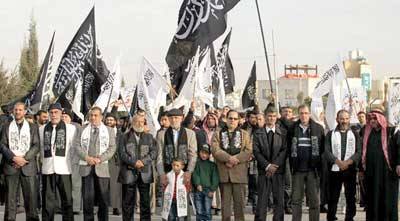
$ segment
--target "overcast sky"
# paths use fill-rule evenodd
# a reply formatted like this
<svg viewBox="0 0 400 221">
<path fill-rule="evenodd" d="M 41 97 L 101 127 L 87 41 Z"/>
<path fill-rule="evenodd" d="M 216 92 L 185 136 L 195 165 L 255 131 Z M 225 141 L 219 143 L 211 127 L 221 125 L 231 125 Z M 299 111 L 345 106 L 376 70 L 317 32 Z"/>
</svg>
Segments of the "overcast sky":
<svg viewBox="0 0 400 221">
<path fill-rule="evenodd" d="M 42 60 L 49 44 L 52 32 L 56 30 L 55 51 L 57 67 L 61 56 L 80 25 L 94 4 L 96 8 L 96 22 L 97 42 L 104 55 L 107 64 L 111 70 L 117 55 L 122 55 L 121 70 L 128 84 L 133 85 L 136 81 L 139 60 L 141 56 L 146 56 L 161 72 L 165 65 L 164 59 L 177 25 L 177 14 L 182 0 L 66 0 L 62 1 L 48 0 L 3 0 L 0 5 L 0 57 L 8 68 L 14 68 L 18 62 L 21 48 L 29 26 L 29 20 L 32 13 L 37 22 L 40 61 Z M 320 74 L 340 56 L 348 56 L 348 50 L 360 48 L 372 66 L 373 78 L 381 78 L 388 75 L 399 76 L 400 25 L 399 0 L 340 0 L 332 1 L 310 0 L 295 0 L 277 1 L 259 0 L 265 34 L 267 38 L 268 50 L 272 55 L 272 29 L 275 36 L 275 46 L 278 76 L 282 75 L 284 64 L 302 64 L 319 65 Z M 228 26 L 233 28 L 231 40 L 230 53 L 235 70 L 237 82 L 236 88 L 243 88 L 249 74 L 253 61 L 257 60 L 258 70 L 257 79 L 267 79 L 266 66 L 255 4 L 255 0 L 242 0 L 228 15 Z M 220 45 L 225 35 L 217 41 L 216 50 Z M 270 56 L 271 70 L 273 62 Z"/>
</svg>

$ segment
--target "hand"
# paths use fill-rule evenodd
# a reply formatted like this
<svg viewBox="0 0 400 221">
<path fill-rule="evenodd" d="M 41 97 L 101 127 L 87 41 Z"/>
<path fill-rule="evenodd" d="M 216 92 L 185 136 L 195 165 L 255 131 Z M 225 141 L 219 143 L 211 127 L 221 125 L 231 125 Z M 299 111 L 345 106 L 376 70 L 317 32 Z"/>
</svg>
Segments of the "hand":
<svg viewBox="0 0 400 221">
<path fill-rule="evenodd" d="M 160 178 L 161 182 L 163 186 L 167 186 L 169 182 L 168 179 L 167 175 L 165 174 L 163 175 L 161 175 Z"/>
<path fill-rule="evenodd" d="M 226 162 L 225 165 L 229 168 L 233 168 L 233 165 L 228 162 Z"/>
<path fill-rule="evenodd" d="M 200 192 L 204 191 L 203 190 L 201 185 L 198 185 L 197 187 L 197 191 Z"/>
<path fill-rule="evenodd" d="M 360 171 L 358 173 L 359 180 L 363 180 L 364 178 L 364 173 Z M 397 169 L 396 168 L 396 170 L 397 170 Z"/>
<path fill-rule="evenodd" d="M 338 159 L 334 162 L 337 164 L 341 171 L 343 171 L 349 168 L 348 167 L 348 166 L 346 162 L 344 161 L 338 160 Z"/>
<path fill-rule="evenodd" d="M 208 194 L 207 194 L 209 198 L 213 198 L 214 192 L 210 192 L 212 191 L 208 192 Z"/>
<path fill-rule="evenodd" d="M 26 164 L 30 162 L 26 161 L 24 157 L 20 156 L 14 156 L 13 158 L 13 162 L 20 167 L 22 167 Z"/>
<path fill-rule="evenodd" d="M 186 184 L 190 184 L 191 180 L 191 173 L 189 172 L 184 172 L 183 183 Z"/>
<path fill-rule="evenodd" d="M 196 106 L 196 102 L 194 101 L 192 101 L 190 105 L 190 109 L 191 111 L 195 111 Z"/>
<path fill-rule="evenodd" d="M 399 177 L 400 175 L 400 165 L 396 166 L 396 172 Z"/>
<path fill-rule="evenodd" d="M 139 169 L 144 167 L 144 165 L 142 161 L 141 160 L 137 160 L 135 166 L 135 168 Z"/>
<path fill-rule="evenodd" d="M 15 163 L 13 163 L 13 167 L 16 169 L 20 169 L 21 167 Z"/>
<path fill-rule="evenodd" d="M 228 161 L 230 165 L 231 163 L 233 166 L 238 164 L 240 162 L 235 156 L 231 156 Z"/>
<path fill-rule="evenodd" d="M 266 174 L 267 177 L 272 177 L 274 175 L 269 171 L 267 171 Z"/>
<path fill-rule="evenodd" d="M 271 175 L 275 175 L 273 174 L 278 170 L 279 166 L 275 164 L 271 164 L 270 167 L 269 167 L 267 172 L 271 173 Z"/>
<path fill-rule="evenodd" d="M 93 157 L 87 156 L 86 155 L 85 159 L 88 164 L 88 165 L 92 166 L 96 164 L 96 163 Z"/>
<path fill-rule="evenodd" d="M 101 164 L 101 159 L 96 157 L 96 158 L 93 159 L 95 163 L 95 165 Z"/>
<path fill-rule="evenodd" d="M 252 156 L 251 154 L 248 160 L 248 161 L 252 161 L 254 158 L 253 154 Z"/>
</svg>

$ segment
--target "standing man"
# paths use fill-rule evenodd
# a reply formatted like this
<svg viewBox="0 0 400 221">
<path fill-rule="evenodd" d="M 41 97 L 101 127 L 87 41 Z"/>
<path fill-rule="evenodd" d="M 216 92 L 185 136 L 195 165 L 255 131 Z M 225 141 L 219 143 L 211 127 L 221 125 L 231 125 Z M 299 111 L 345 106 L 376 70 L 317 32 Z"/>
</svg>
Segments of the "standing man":
<svg viewBox="0 0 400 221">
<path fill-rule="evenodd" d="M 44 125 L 39 128 L 41 161 L 42 161 L 42 220 L 46 221 L 50 221 L 54 220 L 55 208 L 58 204 L 57 195 L 58 191 L 60 197 L 63 220 L 74 221 L 73 212 L 72 183 L 71 173 L 72 171 L 72 164 L 74 153 L 73 143 L 76 131 L 75 127 L 62 121 L 62 106 L 58 103 L 50 105 L 49 109 L 50 117 L 50 122 Z"/>
<path fill-rule="evenodd" d="M 185 165 L 184 170 L 184 176 L 183 180 L 185 185 L 190 185 L 191 179 L 191 175 L 194 170 L 197 158 L 197 146 L 196 135 L 193 131 L 182 126 L 183 117 L 183 113 L 178 109 L 173 109 L 168 112 L 168 117 L 170 122 L 170 126 L 168 129 L 160 131 L 157 136 L 157 156 L 156 165 L 157 171 L 160 177 L 161 182 L 163 186 L 167 186 L 168 180 L 167 173 L 171 171 L 172 160 L 177 157 L 183 160 Z"/>
<path fill-rule="evenodd" d="M 319 221 L 319 211 L 320 207 L 319 202 L 319 181 L 321 166 L 321 159 L 324 148 L 324 130 L 322 126 L 314 121 L 310 118 L 311 114 L 308 106 L 304 105 L 300 105 L 298 109 L 300 119 L 293 126 L 290 132 L 290 136 L 288 140 L 291 141 L 290 146 L 290 160 L 292 175 L 292 208 L 293 210 L 292 221 L 302 221 L 302 205 L 305 190 L 309 209 L 309 221 Z"/>
<path fill-rule="evenodd" d="M 329 189 L 328 204 L 327 220 L 332 221 L 336 220 L 337 205 L 343 183 L 345 187 L 346 209 L 346 214 L 345 221 L 352 221 L 356 213 L 356 179 L 357 173 L 356 169 L 361 157 L 361 142 L 358 133 L 353 132 L 350 128 L 350 113 L 346 110 L 340 110 L 337 114 L 337 121 L 338 125 L 336 129 L 329 131 L 325 140 L 325 151 L 324 155 L 328 162 L 329 176 L 330 181 L 328 185 Z"/>
<path fill-rule="evenodd" d="M 232 196 L 233 198 L 233 203 L 235 220 L 240 221 L 244 221 L 245 193 L 244 185 L 247 185 L 247 174 L 248 170 L 247 165 L 249 159 L 252 153 L 252 143 L 249 135 L 245 130 L 238 128 L 239 116 L 238 112 L 234 110 L 230 110 L 227 114 L 227 126 L 219 130 L 214 135 L 212 139 L 212 153 L 216 161 L 220 177 L 220 182 L 222 213 L 222 221 L 229 221 L 231 216 Z"/>
<path fill-rule="evenodd" d="M 367 123 L 365 127 L 361 132 L 362 136 L 362 164 L 363 176 L 365 180 L 367 197 L 366 200 L 366 214 L 367 220 L 373 221 L 384 220 L 398 220 L 398 210 L 397 206 L 398 198 L 398 176 L 400 176 L 400 154 L 399 150 L 400 146 L 400 136 L 398 132 L 394 135 L 394 128 L 388 127 L 385 117 L 380 111 L 374 110 L 367 114 Z"/>
<path fill-rule="evenodd" d="M 117 215 L 118 217 L 121 213 L 120 211 L 121 205 L 122 191 L 122 187 L 120 183 L 118 181 L 118 176 L 120 169 L 119 167 L 120 165 L 118 154 L 117 150 L 113 157 L 109 160 L 110 180 L 110 194 L 111 198 L 110 205 L 112 209 L 113 207 L 113 215 Z M 117 118 L 114 114 L 110 113 L 107 113 L 105 119 L 105 125 L 111 128 L 117 139 L 122 135 L 121 131 L 117 129 L 116 124 L 117 126 Z M 116 139 L 116 144 L 118 144 L 118 142 Z"/>
<path fill-rule="evenodd" d="M 0 147 L 0 151 L 3 155 L 2 169 L 5 175 L 6 189 L 6 198 L 4 220 L 9 221 L 15 221 L 16 219 L 17 198 L 19 187 L 21 184 L 24 199 L 26 218 L 27 221 L 39 220 L 39 217 L 37 209 L 38 192 L 37 169 L 36 157 L 39 152 L 39 137 L 37 125 L 29 123 L 24 119 L 26 112 L 25 104 L 21 102 L 17 102 L 14 106 L 13 111 L 14 119 L 3 127 L 1 132 Z"/>
<path fill-rule="evenodd" d="M 273 220 L 276 221 L 284 221 L 284 176 L 286 163 L 287 141 L 287 131 L 276 124 L 277 118 L 277 111 L 274 107 L 270 107 L 265 111 L 266 119 L 266 123 L 265 128 L 262 128 L 256 132 L 253 137 L 253 151 L 258 167 L 258 194 L 259 194 L 255 216 L 255 221 L 264 221 L 266 220 L 269 195 L 272 193 L 275 206 Z"/>
<path fill-rule="evenodd" d="M 152 135 L 144 131 L 145 120 L 144 116 L 135 115 L 132 120 L 132 125 L 130 130 L 121 136 L 119 143 L 118 153 L 121 160 L 120 172 L 118 180 L 122 185 L 122 205 L 123 221 L 129 221 L 134 219 L 134 210 L 136 199 L 136 190 L 139 189 L 140 197 L 140 220 L 147 221 L 151 221 L 150 200 L 150 185 L 153 181 L 153 170 L 152 163 L 156 156 L 156 147 L 153 141 Z"/>
<path fill-rule="evenodd" d="M 84 127 L 80 135 L 76 136 L 75 143 L 76 151 L 81 160 L 80 163 L 80 174 L 82 177 L 82 188 L 83 202 L 84 220 L 94 220 L 94 213 L 93 209 L 95 204 L 95 198 L 99 208 L 97 215 L 99 221 L 108 221 L 108 211 L 110 196 L 110 178 L 108 162 L 114 155 L 116 148 L 116 140 L 114 131 L 102 123 L 102 119 L 103 117 L 101 108 L 97 107 L 92 107 L 89 113 L 89 124 Z"/>
</svg>

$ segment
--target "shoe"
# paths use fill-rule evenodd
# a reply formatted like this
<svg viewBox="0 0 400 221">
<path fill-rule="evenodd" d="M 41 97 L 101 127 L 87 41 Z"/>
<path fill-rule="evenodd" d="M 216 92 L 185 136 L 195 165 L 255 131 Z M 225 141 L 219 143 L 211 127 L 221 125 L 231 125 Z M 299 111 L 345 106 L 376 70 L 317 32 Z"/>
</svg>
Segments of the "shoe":
<svg viewBox="0 0 400 221">
<path fill-rule="evenodd" d="M 289 208 L 285 208 L 285 214 L 292 214 L 293 213 L 292 208 L 288 207 Z"/>
<path fill-rule="evenodd" d="M 113 208 L 113 213 L 112 214 L 116 216 L 120 216 L 121 214 L 121 213 L 118 208 Z"/>
<path fill-rule="evenodd" d="M 320 213 L 327 213 L 327 210 L 325 206 L 323 205 L 321 205 L 320 208 Z"/>
</svg>

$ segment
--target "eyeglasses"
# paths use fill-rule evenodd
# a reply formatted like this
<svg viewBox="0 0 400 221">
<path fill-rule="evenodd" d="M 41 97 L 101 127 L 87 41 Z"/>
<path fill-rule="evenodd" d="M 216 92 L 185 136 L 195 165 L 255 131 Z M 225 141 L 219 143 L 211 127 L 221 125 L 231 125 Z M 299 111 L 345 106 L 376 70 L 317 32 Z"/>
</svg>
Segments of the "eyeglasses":
<svg viewBox="0 0 400 221">
<path fill-rule="evenodd" d="M 238 120 L 238 118 L 229 117 L 228 119 L 231 120 Z"/>
</svg>

